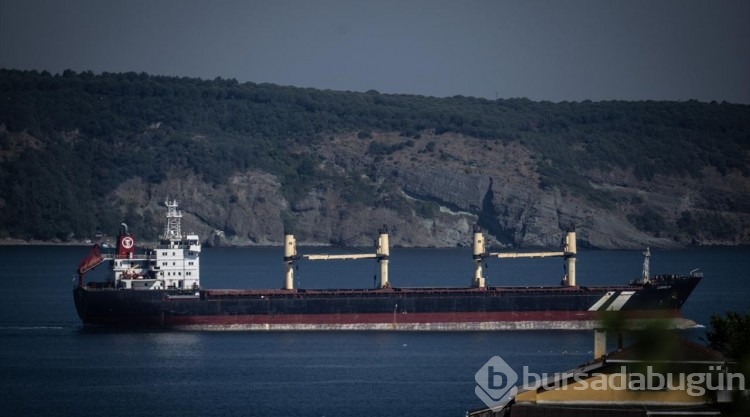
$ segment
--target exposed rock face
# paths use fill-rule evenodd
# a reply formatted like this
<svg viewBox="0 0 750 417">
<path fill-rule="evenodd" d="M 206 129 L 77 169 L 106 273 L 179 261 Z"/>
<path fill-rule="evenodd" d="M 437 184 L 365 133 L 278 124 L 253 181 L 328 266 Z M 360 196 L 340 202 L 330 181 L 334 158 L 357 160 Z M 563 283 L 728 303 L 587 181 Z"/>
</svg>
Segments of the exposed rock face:
<svg viewBox="0 0 750 417">
<path fill-rule="evenodd" d="M 389 226 L 392 245 L 415 246 L 459 246 L 470 244 L 472 225 L 479 224 L 497 245 L 558 247 L 565 229 L 576 227 L 580 245 L 603 248 L 675 247 L 684 244 L 737 244 L 750 242 L 750 180 L 736 173 L 724 176 L 707 169 L 702 178 L 658 178 L 650 182 L 638 181 L 630 172 L 620 171 L 580 173 L 589 181 L 589 196 L 579 190 L 541 186 L 537 159 L 518 142 L 485 141 L 453 135 L 432 135 L 425 133 L 419 140 L 408 140 L 395 134 L 374 134 L 370 140 L 343 135 L 311 148 L 296 151 L 314 154 L 320 162 L 314 188 L 293 202 L 285 199 L 280 180 L 267 172 L 253 171 L 235 174 L 225 185 L 213 186 L 194 176 L 173 176 L 161 184 L 146 184 L 139 180 L 125 182 L 110 196 L 115 203 L 136 203 L 144 217 L 153 216 L 152 224 L 160 224 L 165 198 L 176 198 L 185 214 L 184 228 L 198 233 L 213 245 L 269 245 L 281 243 L 285 228 L 293 231 L 301 244 L 329 244 L 370 245 L 382 225 Z M 371 155 L 367 148 L 373 140 L 392 150 L 384 154 Z"/>
<path fill-rule="evenodd" d="M 115 193 L 121 200 L 125 198 L 136 198 L 143 207 L 143 211 L 156 218 L 155 222 L 159 225 L 164 214 L 164 201 L 168 198 L 177 200 L 183 213 L 183 231 L 198 233 L 208 244 L 225 245 L 268 245 L 275 244 L 283 238 L 283 223 L 279 214 L 288 208 L 288 203 L 280 194 L 281 185 L 272 175 L 260 172 L 250 172 L 233 176 L 227 185 L 215 188 L 192 175 L 178 178 L 172 177 L 161 184 L 146 184 L 139 180 L 129 181 L 121 185 Z"/>
</svg>

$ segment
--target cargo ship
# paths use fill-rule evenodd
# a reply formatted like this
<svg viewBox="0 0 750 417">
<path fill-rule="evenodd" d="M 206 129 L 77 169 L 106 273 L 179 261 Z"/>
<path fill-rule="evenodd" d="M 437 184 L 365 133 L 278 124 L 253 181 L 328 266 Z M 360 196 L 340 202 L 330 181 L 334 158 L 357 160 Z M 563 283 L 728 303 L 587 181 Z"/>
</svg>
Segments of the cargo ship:
<svg viewBox="0 0 750 417">
<path fill-rule="evenodd" d="M 138 248 L 134 236 L 123 223 L 118 236 L 114 252 L 105 254 L 97 243 L 79 265 L 77 284 L 73 292 L 77 312 L 84 325 L 195 330 L 354 330 L 461 331 L 523 329 L 588 329 L 600 327 L 603 319 L 615 314 L 632 323 L 655 319 L 667 320 L 672 327 L 681 328 L 695 326 L 694 322 L 681 317 L 681 308 L 703 276 L 696 270 L 687 275 L 649 276 L 649 250 L 645 252 L 643 273 L 640 278 L 619 286 L 587 286 L 576 283 L 576 239 L 574 229 L 564 235 L 562 252 L 488 253 L 482 231 L 475 227 L 473 237 L 474 274 L 466 287 L 436 288 L 401 288 L 391 285 L 388 274 L 389 250 L 388 233 L 385 228 L 380 230 L 374 253 L 317 255 L 299 254 L 293 234 L 284 233 L 284 284 L 279 289 L 203 289 L 200 280 L 201 242 L 197 234 L 182 234 L 180 212 L 176 201 L 166 201 L 166 226 L 158 244 L 149 248 Z M 379 265 L 379 280 L 373 289 L 294 289 L 294 263 L 302 259 L 311 260 L 346 259 L 375 259 Z M 561 257 L 564 263 L 564 274 L 559 285 L 524 287 L 486 286 L 482 266 L 489 257 L 506 258 L 528 258 Z M 85 273 L 108 261 L 109 271 L 106 280 L 101 282 L 85 282 Z"/>
</svg>

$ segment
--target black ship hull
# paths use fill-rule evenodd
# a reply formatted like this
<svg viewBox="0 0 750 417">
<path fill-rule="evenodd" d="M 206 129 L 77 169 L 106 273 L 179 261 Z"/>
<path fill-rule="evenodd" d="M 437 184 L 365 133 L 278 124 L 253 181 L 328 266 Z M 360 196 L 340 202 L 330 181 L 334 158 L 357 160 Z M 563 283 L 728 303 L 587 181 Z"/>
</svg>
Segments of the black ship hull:
<svg viewBox="0 0 750 417">
<path fill-rule="evenodd" d="M 77 312 L 85 325 L 95 325 L 210 330 L 484 330 L 509 329 L 587 329 L 597 327 L 602 319 L 615 313 L 634 321 L 648 319 L 668 319 L 673 327 L 691 327 L 694 323 L 681 317 L 681 307 L 701 278 L 696 276 L 654 278 L 648 283 L 623 286 L 443 288 L 389 288 L 365 290 L 141 290 L 86 286 L 73 289 Z"/>
</svg>

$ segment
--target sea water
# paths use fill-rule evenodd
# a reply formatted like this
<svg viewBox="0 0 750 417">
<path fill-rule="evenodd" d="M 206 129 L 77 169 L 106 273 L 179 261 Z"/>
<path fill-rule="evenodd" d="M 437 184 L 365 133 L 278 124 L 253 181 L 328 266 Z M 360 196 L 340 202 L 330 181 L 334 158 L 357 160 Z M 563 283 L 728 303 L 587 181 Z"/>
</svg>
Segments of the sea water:
<svg viewBox="0 0 750 417">
<path fill-rule="evenodd" d="M 89 248 L 65 246 L 0 246 L 0 416 L 291 416 L 415 416 L 463 416 L 466 410 L 484 406 L 474 393 L 476 372 L 493 356 L 500 356 L 518 372 L 526 365 L 531 373 L 554 373 L 570 369 L 592 358 L 593 336 L 589 331 L 437 332 L 191 332 L 133 331 L 83 328 L 76 314 L 72 297 L 75 269 Z M 730 310 L 750 312 L 750 248 L 693 248 L 674 251 L 652 251 L 651 273 L 683 273 L 699 267 L 705 276 L 683 308 L 683 316 L 708 327 L 711 314 Z M 202 255 L 202 285 L 207 288 L 279 288 L 284 280 L 281 248 L 205 248 Z M 473 263 L 469 249 L 391 249 L 390 276 L 393 286 L 467 286 L 473 275 Z M 378 270 L 374 260 L 298 262 L 295 269 L 295 285 L 301 288 L 371 288 Z M 581 251 L 577 258 L 578 284 L 622 284 L 640 277 L 643 257 L 640 251 Z M 564 271 L 561 258 L 525 260 L 487 260 L 485 272 L 489 285 L 533 286 L 558 284 Z M 683 331 L 683 336 L 703 344 L 706 327 Z M 86 279 L 102 279 L 105 265 L 88 275 Z M 301 248 L 302 252 L 322 252 L 322 248 Z"/>
</svg>

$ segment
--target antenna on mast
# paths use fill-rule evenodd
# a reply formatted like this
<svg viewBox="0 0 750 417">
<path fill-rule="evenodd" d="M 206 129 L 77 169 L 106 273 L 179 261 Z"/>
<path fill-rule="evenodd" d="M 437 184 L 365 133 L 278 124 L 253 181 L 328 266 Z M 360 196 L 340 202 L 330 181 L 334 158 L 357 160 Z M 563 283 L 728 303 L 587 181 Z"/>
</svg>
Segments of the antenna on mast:
<svg viewBox="0 0 750 417">
<path fill-rule="evenodd" d="M 641 253 L 644 255 L 643 269 L 642 271 L 641 282 L 645 284 L 646 283 L 650 281 L 650 255 L 651 257 L 650 249 L 648 246 L 645 251 Z"/>
</svg>

